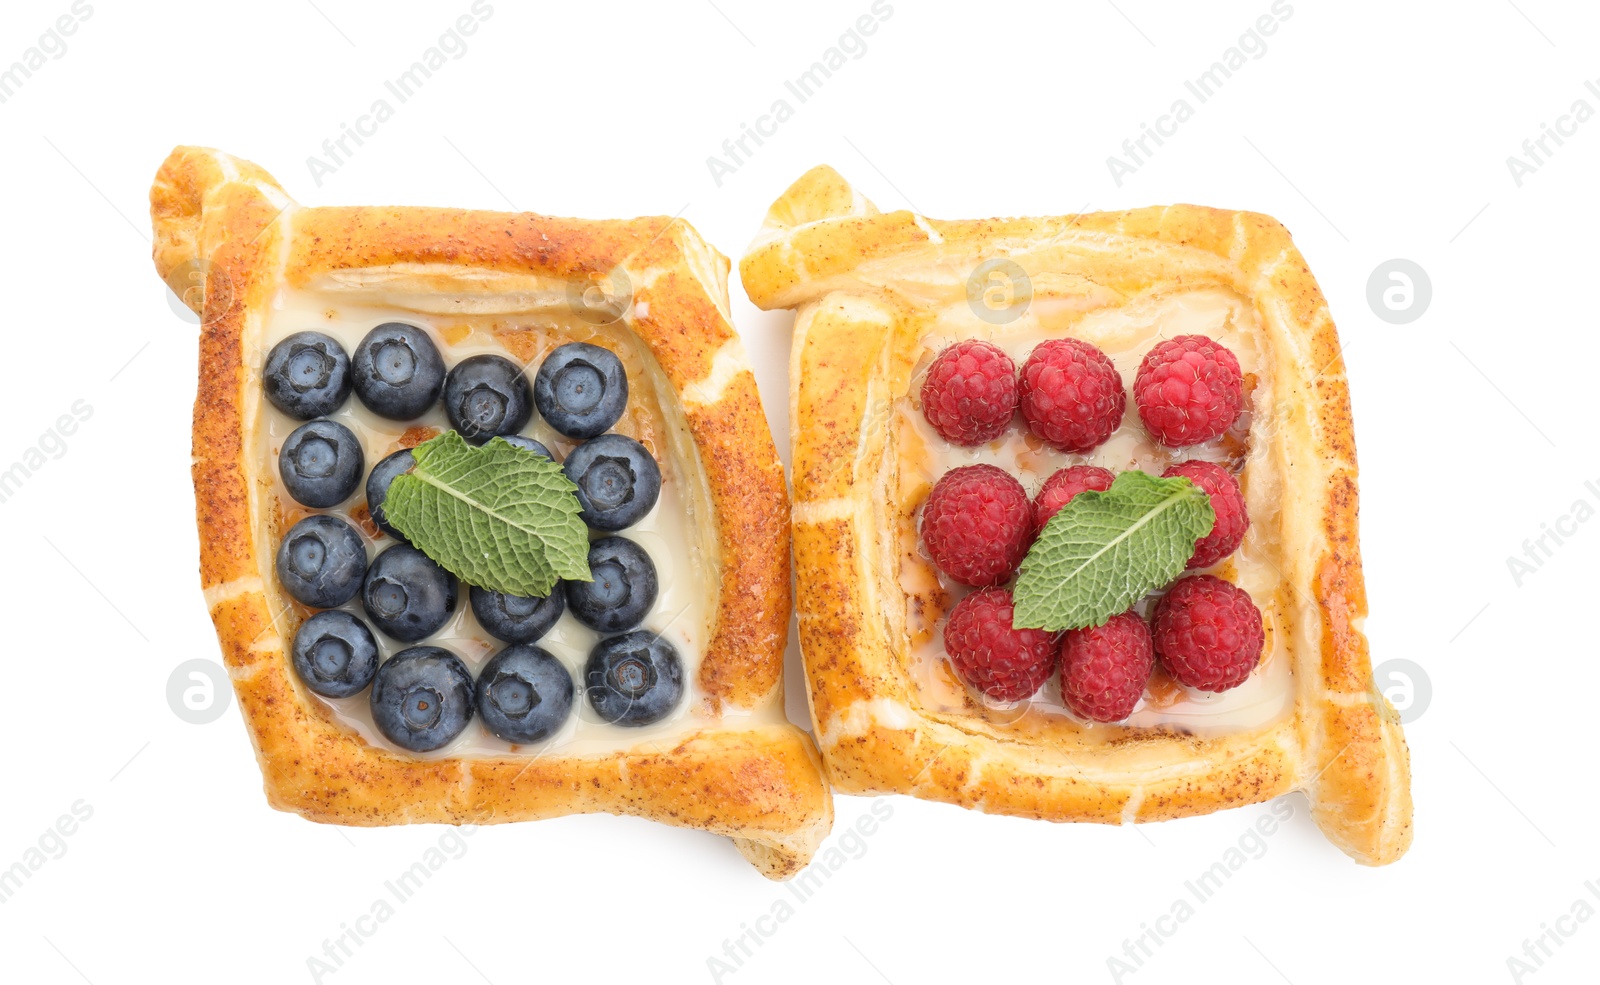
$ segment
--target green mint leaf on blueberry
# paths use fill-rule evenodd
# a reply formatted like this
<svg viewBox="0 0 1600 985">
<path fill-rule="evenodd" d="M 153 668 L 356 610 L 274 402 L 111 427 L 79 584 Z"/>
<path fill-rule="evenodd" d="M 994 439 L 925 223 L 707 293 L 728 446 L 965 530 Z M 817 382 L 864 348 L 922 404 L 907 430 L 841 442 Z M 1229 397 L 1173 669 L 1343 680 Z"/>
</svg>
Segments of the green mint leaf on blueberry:
<svg viewBox="0 0 1600 985">
<path fill-rule="evenodd" d="M 414 468 L 394 478 L 383 501 L 384 518 L 429 558 L 468 584 L 514 596 L 541 597 L 549 595 L 560 579 L 589 580 L 588 538 L 575 485 L 555 462 L 497 437 L 476 448 L 455 431 L 446 432 L 412 449 Z"/>
<path fill-rule="evenodd" d="M 1206 492 L 1184 477 L 1158 478 L 1142 471 L 1126 471 L 1104 492 L 1091 490 L 1079 493 L 1048 522 L 1021 564 L 1013 595 L 1015 628 L 1060 631 L 1101 625 L 1151 591 L 1168 584 L 1182 574 L 1198 540 L 1211 530 L 1215 517 Z"/>
</svg>

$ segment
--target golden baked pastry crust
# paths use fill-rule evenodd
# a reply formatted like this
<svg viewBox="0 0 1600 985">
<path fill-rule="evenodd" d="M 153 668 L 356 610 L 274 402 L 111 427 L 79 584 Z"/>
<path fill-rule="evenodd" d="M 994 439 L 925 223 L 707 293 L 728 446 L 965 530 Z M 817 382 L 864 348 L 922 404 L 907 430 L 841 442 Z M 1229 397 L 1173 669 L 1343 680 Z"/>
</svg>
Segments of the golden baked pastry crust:
<svg viewBox="0 0 1600 985">
<path fill-rule="evenodd" d="M 155 265 L 162 278 L 179 289 L 199 271 L 206 287 L 185 296 L 202 316 L 198 391 L 193 422 L 193 467 L 204 591 L 273 806 L 322 822 L 362 825 L 426 822 L 485 824 L 590 812 L 629 814 L 727 835 L 766 876 L 783 879 L 802 868 L 831 825 L 832 804 L 815 747 L 804 732 L 788 724 L 738 723 L 741 713 L 758 705 L 781 708 L 782 663 L 790 606 L 788 511 L 784 480 L 748 362 L 726 312 L 727 261 L 684 223 L 658 217 L 619 221 L 584 221 L 523 214 L 424 208 L 300 208 L 262 168 L 210 149 L 182 147 L 162 165 L 151 191 Z M 631 280 L 634 305 L 625 322 L 655 358 L 688 425 L 708 486 L 723 582 L 699 676 L 707 716 L 731 715 L 725 727 L 699 729 L 663 748 L 587 756 L 540 755 L 424 760 L 374 747 L 339 723 L 290 671 L 286 648 L 296 617 L 275 586 L 272 545 L 257 543 L 260 514 L 270 496 L 247 428 L 251 405 L 261 401 L 258 373 L 245 354 L 258 351 L 264 314 L 277 290 L 351 277 L 373 279 L 392 296 L 446 295 L 457 304 L 564 303 L 565 293 L 616 273 Z"/>
<path fill-rule="evenodd" d="M 1362 623 L 1367 610 L 1357 536 L 1357 470 L 1347 386 L 1336 332 L 1323 296 L 1285 228 L 1267 216 L 1184 205 L 1052 218 L 937 221 L 905 211 L 881 213 L 831 169 L 820 166 L 802 177 L 774 205 L 740 266 L 745 289 L 758 307 L 797 309 L 792 364 L 794 538 L 801 640 L 816 735 L 832 782 L 842 793 L 898 792 L 992 812 L 1065 821 L 1132 822 L 1174 819 L 1304 790 L 1325 835 L 1360 863 L 1385 864 L 1402 856 L 1412 839 L 1408 754 L 1396 712 L 1374 686 Z M 1276 389 L 1270 452 L 1283 472 L 1279 599 L 1291 612 L 1290 711 L 1272 724 L 1202 736 L 1179 729 L 1112 727 L 1110 742 L 1076 742 L 976 715 L 952 714 L 920 706 L 908 670 L 909 640 L 899 559 L 894 402 L 910 388 L 909 338 L 930 308 L 959 303 L 972 270 L 993 258 L 1009 258 L 1028 272 L 1035 305 L 1047 299 L 1091 311 L 1213 285 L 1247 299 L 1265 336 Z"/>
</svg>

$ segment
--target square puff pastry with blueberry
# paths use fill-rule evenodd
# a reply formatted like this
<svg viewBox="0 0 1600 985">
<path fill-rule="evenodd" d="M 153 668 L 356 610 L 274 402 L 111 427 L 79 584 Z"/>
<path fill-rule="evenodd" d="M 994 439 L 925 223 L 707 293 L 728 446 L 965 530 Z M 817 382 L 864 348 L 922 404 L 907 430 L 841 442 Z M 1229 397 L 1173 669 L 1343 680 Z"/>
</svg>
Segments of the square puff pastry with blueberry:
<svg viewBox="0 0 1600 985">
<path fill-rule="evenodd" d="M 606 221 L 423 207 L 300 207 L 258 166 L 213 150 L 180 146 L 160 168 L 151 192 L 156 270 L 201 317 L 198 394 L 193 417 L 193 461 L 204 593 L 273 806 L 319 822 L 355 825 L 414 823 L 488 824 L 592 812 L 633 815 L 728 836 L 763 875 L 783 879 L 804 866 L 832 823 L 832 800 L 813 742 L 783 717 L 781 676 L 790 605 L 788 507 L 784 479 L 749 366 L 727 312 L 727 260 L 684 223 L 661 217 Z M 628 729 L 596 718 L 587 701 L 579 646 L 561 651 L 579 685 L 564 730 L 546 743 L 517 746 L 490 734 L 477 715 L 451 744 L 420 754 L 384 741 L 362 695 L 329 699 L 312 692 L 291 659 L 291 640 L 313 610 L 292 600 L 273 568 L 277 542 L 304 510 L 283 493 L 276 464 L 287 419 L 263 398 L 263 371 L 271 341 L 288 330 L 363 331 L 379 323 L 421 328 L 451 361 L 473 353 L 494 352 L 528 369 L 560 343 L 586 341 L 616 352 L 632 378 L 628 413 L 614 427 L 659 457 L 664 483 L 654 543 L 684 543 L 684 558 L 655 557 L 664 575 L 655 631 L 685 645 L 682 700 L 670 718 L 648 729 Z M 418 421 L 385 425 L 350 397 L 340 412 L 348 423 L 379 422 L 360 434 L 367 466 L 448 426 L 436 400 Z M 496 646 L 450 589 L 451 622 L 437 641 L 476 672 Z M 358 491 L 330 515 L 360 530 L 370 553 L 386 543 Z M 595 641 L 573 622 L 569 641 Z M 557 447 L 549 429 L 529 435 Z"/>
<path fill-rule="evenodd" d="M 1282 224 L 1262 215 L 1183 205 L 1061 217 L 940 222 L 908 211 L 881 212 L 829 167 L 817 167 L 776 200 L 739 267 L 745 288 L 758 307 L 795 309 L 791 370 L 793 529 L 800 634 L 815 733 L 834 787 L 851 794 L 902 793 L 990 812 L 1061 821 L 1140 823 L 1196 815 L 1303 791 L 1325 836 L 1358 862 L 1382 865 L 1400 858 L 1412 840 L 1408 753 L 1396 711 L 1374 685 L 1363 623 L 1367 607 L 1357 537 L 1357 470 L 1347 386 L 1335 327 L 1317 284 Z M 936 480 L 953 466 L 985 464 L 1020 473 L 1030 496 L 1053 470 L 1077 464 L 1155 472 L 1195 457 L 1217 461 L 1236 473 L 1252 521 L 1237 552 L 1208 570 L 1248 592 L 1264 622 L 1263 655 L 1245 682 L 1220 695 L 1182 687 L 1158 668 L 1138 707 L 1124 721 L 1094 724 L 1068 712 L 1053 677 L 1029 701 L 997 704 L 963 685 L 945 654 L 940 634 L 961 588 L 934 566 L 919 532 L 919 510 Z M 1190 449 L 1167 449 L 1142 430 L 1131 395 L 1117 432 L 1090 453 L 1065 454 L 1014 422 L 1003 438 L 963 449 L 931 432 L 917 400 L 930 363 L 947 345 L 973 338 L 994 344 L 1022 364 L 1034 345 L 1053 338 L 1083 338 L 1106 352 L 1128 385 L 1143 355 L 1163 339 L 1205 334 L 1234 350 L 1243 369 L 1241 415 L 1226 435 Z"/>
</svg>

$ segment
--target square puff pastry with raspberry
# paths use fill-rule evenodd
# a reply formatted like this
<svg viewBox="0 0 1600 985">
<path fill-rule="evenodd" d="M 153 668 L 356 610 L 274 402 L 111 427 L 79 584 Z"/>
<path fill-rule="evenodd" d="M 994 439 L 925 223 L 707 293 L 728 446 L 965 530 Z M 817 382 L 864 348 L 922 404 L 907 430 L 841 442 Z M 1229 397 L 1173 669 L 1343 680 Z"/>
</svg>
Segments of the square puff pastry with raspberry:
<svg viewBox="0 0 1600 985">
<path fill-rule="evenodd" d="M 1412 840 L 1408 754 L 1397 714 L 1374 684 L 1362 623 L 1367 609 L 1357 537 L 1357 471 L 1347 387 L 1335 327 L 1318 286 L 1282 224 L 1262 215 L 1183 205 L 1061 217 L 940 222 L 908 211 L 881 212 L 829 167 L 808 172 L 774 203 L 739 268 L 748 294 L 759 307 L 795 309 L 791 372 L 793 528 L 801 641 L 815 731 L 831 781 L 842 793 L 903 793 L 985 811 L 1060 821 L 1149 822 L 1200 814 L 1303 790 L 1326 837 L 1360 863 L 1385 864 L 1400 858 Z M 1246 589 L 1264 616 L 1266 643 L 1261 662 L 1244 685 L 1210 696 L 1157 679 L 1136 711 L 1121 724 L 1093 725 L 1066 713 L 1047 683 L 1029 704 L 1005 706 L 978 699 L 954 677 L 938 637 L 958 588 L 933 567 L 918 535 L 918 509 L 943 470 L 981 462 L 1024 473 L 1030 495 L 1052 470 L 1078 463 L 1154 472 L 1191 456 L 1211 456 L 1237 471 L 1253 522 L 1239 550 L 1210 571 Z M 918 411 L 918 389 L 932 358 L 946 345 L 974 337 L 997 344 L 1021 364 L 1030 346 L 1049 338 L 1082 337 L 1107 352 L 1128 384 L 1141 355 L 1158 341 L 1185 334 L 1207 335 L 1232 348 L 1244 368 L 1244 415 L 1226 436 L 1198 449 L 1163 449 L 1142 432 L 1131 396 L 1121 429 L 1091 455 L 1063 455 L 1014 424 L 1010 437 L 974 449 L 945 445 Z"/>
<path fill-rule="evenodd" d="M 784 720 L 781 677 L 790 605 L 788 510 L 783 476 L 747 359 L 727 313 L 726 260 L 684 223 L 660 217 L 605 221 L 422 207 L 300 207 L 258 166 L 213 150 L 180 146 L 160 168 L 151 192 L 156 270 L 202 316 L 198 393 L 193 416 L 193 465 L 205 596 L 273 806 L 319 822 L 358 825 L 413 823 L 487 824 L 592 812 L 633 815 L 725 835 L 767 877 L 785 878 L 804 866 L 832 823 L 832 798 L 811 738 Z M 685 696 L 671 728 L 645 732 L 589 720 L 572 744 L 514 747 L 483 732 L 476 744 L 425 755 L 404 752 L 355 725 L 362 700 L 347 714 L 312 692 L 290 666 L 289 642 L 308 610 L 291 603 L 274 573 L 274 547 L 295 512 L 279 491 L 271 446 L 274 411 L 262 397 L 262 369 L 272 328 L 286 319 L 330 333 L 394 319 L 428 327 L 449 359 L 485 347 L 526 365 L 551 346 L 578 339 L 615 349 L 631 367 L 629 415 L 616 427 L 649 444 L 672 476 L 683 526 L 694 560 L 657 558 L 678 566 L 679 582 L 705 577 Z M 603 318 L 585 318 L 587 298 L 619 285 L 624 305 Z M 366 434 L 367 465 L 394 448 L 397 434 Z M 496 644 L 463 639 L 475 662 Z"/>
</svg>

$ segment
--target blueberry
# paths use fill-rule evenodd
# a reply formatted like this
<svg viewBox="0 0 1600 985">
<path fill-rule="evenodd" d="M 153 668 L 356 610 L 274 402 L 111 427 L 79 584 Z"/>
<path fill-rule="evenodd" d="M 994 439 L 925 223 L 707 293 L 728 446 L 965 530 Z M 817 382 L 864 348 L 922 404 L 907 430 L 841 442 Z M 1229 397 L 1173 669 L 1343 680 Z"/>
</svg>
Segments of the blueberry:
<svg viewBox="0 0 1600 985">
<path fill-rule="evenodd" d="M 549 354 L 538 371 L 534 384 L 534 399 L 541 415 L 561 434 L 575 438 L 592 438 L 605 432 L 621 418 L 627 404 L 629 389 L 627 376 L 618 357 L 609 350 L 591 344 L 574 342 L 562 345 Z"/>
<path fill-rule="evenodd" d="M 451 369 L 444 384 L 444 406 L 452 426 L 470 443 L 480 445 L 496 435 L 516 434 L 530 420 L 533 409 L 530 388 L 522 369 L 515 363 L 501 356 L 484 354 L 466 358 Z"/>
<path fill-rule="evenodd" d="M 375 558 L 368 570 L 362 589 L 362 601 L 369 618 L 385 634 L 402 642 L 416 642 L 439 630 L 451 616 L 457 602 L 457 580 L 419 550 L 407 544 L 399 544 L 385 550 Z"/>
<path fill-rule="evenodd" d="M 552 461 L 556 461 L 555 457 L 548 447 L 536 440 L 522 435 L 501 435 L 503 439 L 515 447 L 531 451 Z"/>
<path fill-rule="evenodd" d="M 352 362 L 352 383 L 357 396 L 374 413 L 393 420 L 408 420 L 418 417 L 431 407 L 438 398 L 444 381 L 445 367 L 439 351 L 427 333 L 419 327 L 402 323 L 386 323 L 375 328 L 365 336 L 356 349 Z"/>
<path fill-rule="evenodd" d="M 549 594 L 543 598 L 514 596 L 476 587 L 470 589 L 469 597 L 471 606 L 480 623 L 489 634 L 503 641 L 514 643 L 529 643 L 542 637 L 555 623 L 566 608 L 566 600 L 562 584 L 559 580 Z"/>
<path fill-rule="evenodd" d="M 601 718 L 612 724 L 627 726 L 644 726 L 660 721 L 676 707 L 683 694 L 682 663 L 674 647 L 662 637 L 641 630 L 603 640 L 592 650 L 585 667 L 586 693 L 591 705 Z"/>
<path fill-rule="evenodd" d="M 637 627 L 654 604 L 658 591 L 657 572 L 648 554 L 637 543 L 622 537 L 610 536 L 591 543 L 587 557 L 593 581 L 566 581 L 567 602 L 576 618 L 586 626 L 604 633 L 622 632 Z"/>
<path fill-rule="evenodd" d="M 326 419 L 303 424 L 291 433 L 280 449 L 279 468 L 284 487 L 297 502 L 312 508 L 328 508 L 339 504 L 349 497 L 359 484 L 364 465 L 364 455 L 360 442 L 347 427 Z"/>
<path fill-rule="evenodd" d="M 386 738 L 402 748 L 417 752 L 433 751 L 449 743 L 465 729 L 474 715 L 474 687 L 471 675 L 461 660 L 448 650 L 435 646 L 420 646 L 404 649 L 379 666 L 369 699 L 374 722 Z"/>
<path fill-rule="evenodd" d="M 360 588 L 367 565 L 366 548 L 361 536 L 354 527 L 334 516 L 319 514 L 306 517 L 290 528 L 277 552 L 276 569 L 279 581 L 290 596 L 303 604 L 317 608 L 332 608 L 349 601 Z"/>
<path fill-rule="evenodd" d="M 288 336 L 272 348 L 265 363 L 263 383 L 265 394 L 272 404 L 287 415 L 300 420 L 309 420 L 331 414 L 343 404 L 351 391 L 350 366 L 348 356 L 336 340 L 321 333 L 306 331 Z"/>
<path fill-rule="evenodd" d="M 580 516 L 588 526 L 597 530 L 614 531 L 626 528 L 642 519 L 656 503 L 661 489 L 660 469 L 646 448 L 637 441 L 613 432 L 579 444 L 569 455 L 563 465 L 567 475 L 578 487 L 577 496 L 582 509 Z"/>
<path fill-rule="evenodd" d="M 302 623 L 293 640 L 292 649 L 293 664 L 300 678 L 313 693 L 330 698 L 343 698 L 359 693 L 371 683 L 379 663 L 379 651 L 372 633 L 360 619 L 341 609 L 318 612 Z"/>
<path fill-rule="evenodd" d="M 388 523 L 383 507 L 390 485 L 397 476 L 411 470 L 416 463 L 412 450 L 402 449 L 387 456 L 376 465 L 368 476 L 365 489 L 369 516 L 378 527 L 390 536 L 402 541 L 407 539 L 399 530 Z"/>
<path fill-rule="evenodd" d="M 497 653 L 482 669 L 476 687 L 477 704 L 485 725 L 492 734 L 511 743 L 533 743 L 549 737 L 564 723 L 571 711 L 575 690 L 571 676 L 558 659 L 542 648 L 525 644 L 514 644 Z"/>
</svg>

